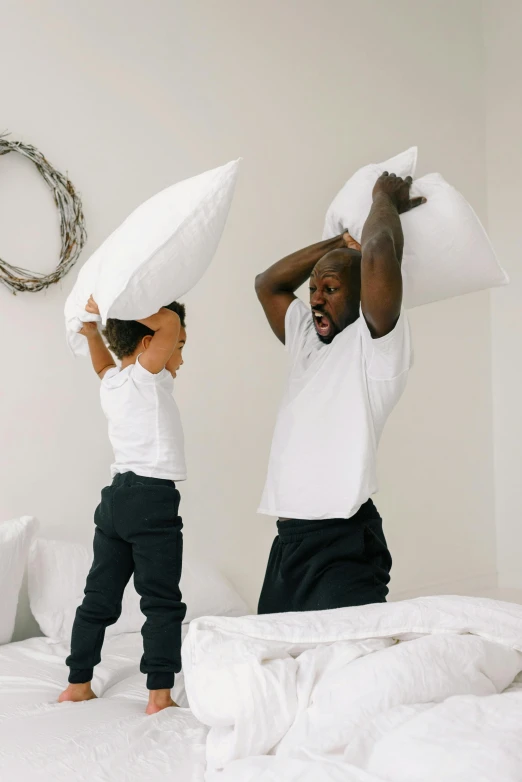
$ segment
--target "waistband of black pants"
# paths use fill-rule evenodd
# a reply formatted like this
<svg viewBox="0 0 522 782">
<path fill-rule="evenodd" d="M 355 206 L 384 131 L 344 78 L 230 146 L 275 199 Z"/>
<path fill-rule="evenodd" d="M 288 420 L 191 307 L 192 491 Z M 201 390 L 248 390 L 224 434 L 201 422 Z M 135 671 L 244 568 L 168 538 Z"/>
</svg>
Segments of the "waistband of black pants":
<svg viewBox="0 0 522 782">
<path fill-rule="evenodd" d="M 279 537 L 282 542 L 296 541 L 310 534 L 331 530 L 337 527 L 355 527 L 358 523 L 362 523 L 374 520 L 381 520 L 380 515 L 372 500 L 368 499 L 351 518 L 337 518 L 317 520 L 291 519 L 277 521 L 277 528 Z"/>
<path fill-rule="evenodd" d="M 175 488 L 175 482 L 172 480 L 145 476 L 140 476 L 131 471 L 123 473 L 117 473 L 113 479 L 112 486 L 116 488 L 125 486 L 142 485 L 166 485 Z"/>
</svg>

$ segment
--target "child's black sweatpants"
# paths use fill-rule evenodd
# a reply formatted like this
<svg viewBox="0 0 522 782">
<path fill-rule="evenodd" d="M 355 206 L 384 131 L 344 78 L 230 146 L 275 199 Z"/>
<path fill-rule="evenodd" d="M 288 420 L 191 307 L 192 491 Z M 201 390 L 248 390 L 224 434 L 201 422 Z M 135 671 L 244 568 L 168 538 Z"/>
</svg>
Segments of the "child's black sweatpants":
<svg viewBox="0 0 522 782">
<path fill-rule="evenodd" d="M 277 522 L 278 534 L 272 545 L 258 608 L 258 614 L 321 610 L 385 602 L 388 591 L 392 561 L 382 529 L 382 520 L 372 500 L 368 500 L 353 517 L 348 519 L 308 520 L 286 520 Z"/>
<path fill-rule="evenodd" d="M 101 502 L 95 513 L 94 560 L 86 582 L 84 600 L 77 610 L 72 632 L 71 653 L 65 662 L 70 668 L 69 683 L 91 682 L 94 667 L 99 661 L 106 627 L 116 622 L 120 615 L 124 590 L 133 573 L 135 587 L 141 598 L 141 609 L 146 618 L 142 631 L 144 652 L 139 669 L 147 675 L 147 689 L 172 688 L 175 675 L 181 668 L 181 627 L 186 611 L 179 587 L 182 565 L 182 521 L 178 514 L 180 496 L 173 481 L 138 476 L 132 472 L 115 475 L 112 485 L 103 489 Z"/>
</svg>

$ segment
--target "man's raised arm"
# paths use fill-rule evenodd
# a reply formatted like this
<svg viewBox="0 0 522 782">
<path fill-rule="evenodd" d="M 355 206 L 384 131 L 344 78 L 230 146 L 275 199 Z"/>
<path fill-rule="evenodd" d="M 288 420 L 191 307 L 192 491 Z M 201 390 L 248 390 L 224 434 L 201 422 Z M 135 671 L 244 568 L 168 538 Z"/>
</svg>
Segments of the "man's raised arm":
<svg viewBox="0 0 522 782">
<path fill-rule="evenodd" d="M 296 297 L 295 292 L 310 276 L 313 269 L 319 260 L 330 251 L 351 246 L 349 234 L 345 233 L 331 239 L 317 243 L 296 252 L 282 259 L 257 276 L 255 282 L 256 292 L 272 330 L 281 342 L 285 343 L 285 317 L 289 306 Z"/>
<path fill-rule="evenodd" d="M 373 203 L 362 233 L 361 248 L 362 252 L 361 271 L 361 309 L 373 337 L 378 338 L 384 336 L 393 330 L 399 317 L 402 303 L 402 279 L 401 266 L 404 242 L 403 232 L 399 215 L 426 202 L 425 198 L 410 199 L 411 177 L 403 179 L 385 171 L 378 179 L 373 191 Z"/>
</svg>

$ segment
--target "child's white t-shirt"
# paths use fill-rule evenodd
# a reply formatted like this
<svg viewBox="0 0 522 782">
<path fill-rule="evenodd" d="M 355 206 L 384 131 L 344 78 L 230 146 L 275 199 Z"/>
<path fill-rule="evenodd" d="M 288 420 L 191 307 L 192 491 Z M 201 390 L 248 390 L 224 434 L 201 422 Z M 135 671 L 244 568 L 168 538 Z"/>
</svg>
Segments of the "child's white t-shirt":
<svg viewBox="0 0 522 782">
<path fill-rule="evenodd" d="M 135 363 L 122 370 L 115 368 L 108 371 L 102 380 L 100 394 L 102 408 L 108 420 L 109 436 L 114 452 L 115 460 L 111 468 L 111 475 L 131 471 L 138 475 L 177 481 L 185 480 L 187 476 L 184 451 L 184 437 L 179 410 L 173 396 L 174 381 L 170 373 L 165 369 L 153 375 L 140 364 L 139 356 Z"/>
<path fill-rule="evenodd" d="M 377 489 L 377 447 L 386 420 L 402 394 L 413 358 L 407 316 L 402 313 L 394 329 L 383 338 L 373 340 L 363 316 L 339 333 L 329 345 L 322 343 L 317 336 L 310 307 L 297 298 L 288 309 L 285 322 L 285 344 L 291 360 L 287 389 L 280 407 L 272 442 L 267 478 L 259 512 L 282 518 L 313 520 L 352 517 Z"/>
</svg>

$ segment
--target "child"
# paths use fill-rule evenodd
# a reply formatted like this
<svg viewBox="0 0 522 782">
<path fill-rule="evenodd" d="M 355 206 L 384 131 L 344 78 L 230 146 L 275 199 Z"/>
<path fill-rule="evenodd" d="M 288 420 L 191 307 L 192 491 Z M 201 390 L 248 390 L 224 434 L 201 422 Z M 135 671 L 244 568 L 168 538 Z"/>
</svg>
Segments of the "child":
<svg viewBox="0 0 522 782">
<path fill-rule="evenodd" d="M 84 323 L 81 333 L 87 338 L 94 370 L 101 379 L 101 404 L 109 423 L 109 434 L 115 457 L 111 470 L 113 483 L 102 491 L 101 503 L 95 513 L 94 560 L 86 582 L 84 601 L 77 610 L 72 632 L 71 653 L 66 662 L 70 669 L 69 685 L 59 698 L 59 702 L 88 700 L 96 697 L 91 688 L 93 669 L 99 662 L 106 627 L 116 622 L 120 614 L 124 590 L 133 573 L 136 590 L 141 596 L 141 608 L 146 618 L 142 631 L 144 652 L 139 669 L 147 675 L 149 701 L 146 712 L 152 714 L 175 704 L 171 697 L 175 674 L 181 669 L 181 627 L 186 611 L 179 588 L 182 563 L 182 521 L 178 514 L 180 497 L 174 481 L 186 480 L 183 434 L 179 412 L 172 395 L 173 379 L 183 362 L 182 352 L 186 339 L 184 306 L 175 302 L 154 315 L 139 321 L 108 320 L 105 335 L 111 350 L 122 363 L 118 369 L 99 332 L 97 323 Z M 85 309 L 91 313 L 100 314 L 92 296 Z"/>
</svg>

